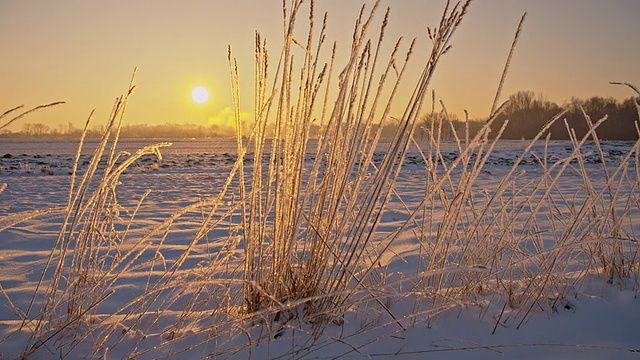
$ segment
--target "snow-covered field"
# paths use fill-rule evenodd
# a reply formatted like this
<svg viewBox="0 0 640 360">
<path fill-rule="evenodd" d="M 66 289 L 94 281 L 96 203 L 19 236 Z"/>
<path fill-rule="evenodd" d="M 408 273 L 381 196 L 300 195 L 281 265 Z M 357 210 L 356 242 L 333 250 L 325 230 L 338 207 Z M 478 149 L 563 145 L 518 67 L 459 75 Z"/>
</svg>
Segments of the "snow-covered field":
<svg viewBox="0 0 640 360">
<path fill-rule="evenodd" d="M 538 143 L 516 164 L 527 142 L 499 141 L 466 195 L 456 195 L 457 184 L 465 172 L 458 166 L 437 194 L 425 197 L 433 171 L 441 173 L 460 155 L 454 142 L 441 144 L 436 168 L 429 169 L 420 152 L 410 149 L 373 239 L 375 267 L 378 285 L 364 284 L 349 296 L 341 314 L 329 314 L 330 321 L 319 332 L 314 319 L 305 318 L 307 301 L 293 300 L 280 311 L 241 315 L 242 299 L 233 298 L 242 277 L 243 244 L 240 239 L 237 177 L 226 195 L 215 201 L 236 161 L 235 140 L 180 141 L 161 149 L 162 158 L 143 156 L 121 176 L 115 192 L 118 205 L 99 216 L 112 217 L 97 236 L 110 237 L 89 261 L 96 261 L 94 273 L 74 274 L 73 251 L 64 254 L 58 287 L 69 289 L 72 276 L 102 276 L 99 282 L 84 278 L 75 295 L 60 291 L 47 308 L 48 286 L 58 260 L 57 241 L 65 215 L 77 143 L 71 142 L 43 142 L 13 141 L 0 143 L 0 184 L 7 184 L 0 197 L 0 358 L 13 359 L 30 352 L 29 359 L 101 357 L 108 358 L 200 358 L 249 358 L 548 359 L 640 359 L 640 302 L 638 294 L 640 211 L 636 156 L 623 160 L 636 144 L 612 142 L 601 144 L 608 168 L 606 176 L 595 144 L 588 143 L 576 158 L 571 142 Z M 623 263 L 626 274 L 609 276 L 598 258 L 609 254 Z M 93 145 L 89 143 L 79 161 L 78 181 L 89 163 Z M 134 152 L 151 141 L 120 142 L 119 149 Z M 379 145 L 373 163 L 382 158 L 385 143 Z M 611 214 L 612 223 L 600 222 L 602 214 Z M 250 150 L 245 163 L 249 167 L 254 162 Z M 87 229 L 76 227 L 76 240 Z M 307 166 L 312 163 L 313 151 L 308 152 Z M 86 199 L 97 186 L 89 185 Z M 485 246 L 484 252 L 466 247 Z M 495 229 L 509 229 L 507 236 Z M 562 163 L 568 165 L 558 177 Z M 448 234 L 442 244 L 440 233 Z"/>
</svg>

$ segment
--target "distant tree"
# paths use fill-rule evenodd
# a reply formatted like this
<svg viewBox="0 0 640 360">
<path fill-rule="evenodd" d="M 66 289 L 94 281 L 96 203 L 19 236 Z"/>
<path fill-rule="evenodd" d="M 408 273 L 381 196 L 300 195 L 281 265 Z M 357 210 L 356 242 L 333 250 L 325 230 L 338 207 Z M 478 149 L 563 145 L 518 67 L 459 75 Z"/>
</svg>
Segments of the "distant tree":
<svg viewBox="0 0 640 360">
<path fill-rule="evenodd" d="M 40 123 L 25 123 L 23 126 L 23 131 L 27 136 L 32 137 L 42 137 L 50 133 L 50 129 L 47 125 Z"/>
<path fill-rule="evenodd" d="M 536 94 L 530 91 L 520 91 L 510 96 L 508 105 L 507 106 L 492 125 L 492 133 L 494 137 L 507 119 L 509 123 L 502 136 L 505 139 L 518 139 L 525 138 L 529 139 L 535 137 L 548 121 L 562 109 L 556 104 L 547 100 L 542 94 Z"/>
</svg>

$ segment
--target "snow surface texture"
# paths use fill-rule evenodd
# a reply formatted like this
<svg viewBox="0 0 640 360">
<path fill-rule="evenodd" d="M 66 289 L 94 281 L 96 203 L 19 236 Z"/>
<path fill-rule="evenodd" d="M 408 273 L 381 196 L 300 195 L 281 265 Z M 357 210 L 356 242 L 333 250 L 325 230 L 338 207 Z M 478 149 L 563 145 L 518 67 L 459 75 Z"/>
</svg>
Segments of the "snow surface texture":
<svg viewBox="0 0 640 360">
<path fill-rule="evenodd" d="M 107 334 L 113 337 L 102 344 L 107 358 L 120 358 L 137 354 L 137 358 L 156 358 L 171 354 L 176 358 L 196 358 L 214 354 L 219 358 L 300 358 L 497 359 L 640 359 L 640 305 L 637 282 L 633 277 L 613 278 L 597 273 L 580 274 L 585 259 L 580 254 L 565 257 L 573 263 L 563 265 L 563 280 L 557 280 L 558 297 L 539 302 L 529 311 L 518 306 L 518 281 L 513 281 L 515 298 L 479 293 L 476 298 L 457 304 L 416 300 L 418 295 L 405 296 L 390 285 L 391 292 L 378 296 L 392 315 L 370 305 L 350 310 L 318 335 L 310 324 L 283 313 L 269 326 L 248 322 L 242 331 L 229 331 L 227 337 L 213 337 L 211 324 L 206 320 L 217 321 L 216 309 L 191 313 L 198 320 L 190 322 L 185 319 L 179 301 L 168 306 L 161 316 L 152 317 L 155 305 L 139 310 L 140 322 L 136 328 L 126 306 L 147 287 L 178 262 L 206 214 L 203 209 L 189 212 L 173 223 L 167 237 L 152 240 L 163 245 L 141 254 L 136 264 L 154 263 L 154 269 L 132 266 L 110 286 L 107 298 L 94 309 L 80 333 L 89 334 L 73 348 L 54 350 L 47 346 L 38 349 L 30 358 L 45 359 L 69 354 L 70 359 L 102 355 L 93 348 Z M 120 178 L 117 196 L 125 219 L 131 215 L 141 197 L 150 189 L 131 226 L 129 238 L 134 238 L 168 218 L 181 208 L 217 195 L 235 161 L 235 140 L 179 142 L 164 150 L 162 159 L 145 155 Z M 28 326 L 21 326 L 20 313 L 26 311 L 59 230 L 63 212 L 54 210 L 23 221 L 0 232 L 0 283 L 4 292 L 0 300 L 0 359 L 21 357 L 29 335 Z M 62 208 L 66 206 L 75 149 L 73 143 L 45 144 L 15 142 L 2 145 L 0 152 L 0 182 L 8 185 L 0 195 L 0 214 L 7 217 L 26 211 Z M 380 234 L 388 233 L 405 222 L 408 216 L 405 206 L 410 208 L 422 200 L 427 174 L 423 158 L 414 150 L 406 156 L 402 171 L 395 188 L 400 197 L 393 197 L 387 207 L 378 229 Z M 379 262 L 386 269 L 387 283 L 409 285 L 405 278 L 415 273 L 417 264 L 424 258 L 415 230 L 410 228 L 399 236 Z M 478 200 L 496 190 L 507 171 L 515 165 L 524 145 L 516 141 L 500 141 L 474 184 Z M 551 164 L 570 155 L 574 149 L 570 142 L 552 142 L 550 146 L 536 145 L 518 166 L 519 173 L 510 187 L 512 196 L 544 175 L 540 162 Z M 221 240 L 236 236 L 230 225 L 213 231 L 191 249 L 188 257 L 176 267 L 176 277 L 196 282 L 195 273 L 217 259 L 227 243 Z M 577 160 L 571 160 L 570 170 L 560 177 L 554 189 L 564 196 L 575 194 L 574 198 L 558 202 L 559 214 L 571 212 L 570 206 L 580 207 L 584 184 Z M 585 167 L 597 189 L 605 187 L 601 161 L 594 146 L 589 144 L 582 150 Z M 607 163 L 613 171 L 634 144 L 614 142 L 602 144 Z M 627 218 L 623 229 L 628 238 L 636 239 L 640 229 L 640 211 L 636 203 L 619 215 Z M 629 172 L 617 188 L 619 199 L 637 199 L 638 188 L 625 187 L 625 183 L 637 183 L 637 174 Z M 539 216 L 535 221 L 538 233 L 554 233 L 557 223 Z M 459 155 L 453 143 L 443 151 L 443 163 L 452 163 Z M 431 214 L 430 219 L 436 224 L 443 219 L 446 208 Z M 104 333 L 91 327 L 94 322 L 118 330 Z M 88 153 L 79 159 L 80 173 L 89 161 Z M 134 142 L 119 145 L 130 151 L 142 146 Z M 231 255 L 230 265 L 239 259 L 241 252 L 237 249 Z M 521 250 L 533 254 L 533 241 Z M 521 229 L 525 220 L 517 220 L 512 227 Z M 216 280 L 214 275 L 203 275 L 203 279 Z M 229 196 L 225 204 L 230 207 L 234 199 Z M 571 282 L 578 275 L 582 279 L 579 283 Z M 249 152 L 246 162 L 251 163 L 253 158 Z M 637 249 L 625 242 L 625 249 Z M 126 227 L 126 222 L 114 226 Z"/>
</svg>

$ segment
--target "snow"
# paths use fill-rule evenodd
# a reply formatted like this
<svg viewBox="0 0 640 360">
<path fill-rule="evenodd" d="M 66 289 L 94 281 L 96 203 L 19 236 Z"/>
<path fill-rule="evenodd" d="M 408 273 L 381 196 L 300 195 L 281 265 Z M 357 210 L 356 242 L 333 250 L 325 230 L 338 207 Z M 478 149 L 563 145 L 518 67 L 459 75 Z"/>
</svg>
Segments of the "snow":
<svg viewBox="0 0 640 360">
<path fill-rule="evenodd" d="M 250 321 L 231 336 L 210 340 L 207 330 L 211 319 L 221 319 L 220 327 L 229 326 L 224 315 L 213 310 L 191 312 L 194 322 L 182 318 L 181 303 L 170 304 L 157 322 L 153 322 L 155 305 L 139 310 L 140 330 L 132 327 L 132 317 L 121 309 L 177 262 L 197 232 L 199 224 L 206 215 L 202 207 L 174 220 L 167 238 L 153 237 L 153 243 L 163 242 L 158 252 L 144 252 L 140 261 L 152 261 L 153 269 L 133 267 L 108 289 L 109 297 L 99 305 L 94 321 L 114 326 L 109 330 L 123 338 L 114 349 L 107 343 L 95 356 L 105 355 L 107 359 L 127 357 L 135 350 L 141 358 L 158 358 L 184 346 L 185 351 L 176 353 L 172 358 L 195 358 L 226 349 L 217 358 L 285 358 L 512 359 L 640 359 L 640 306 L 637 278 L 611 279 L 596 273 L 584 275 L 577 288 L 572 281 L 578 275 L 580 258 L 572 258 L 577 264 L 567 264 L 563 280 L 557 283 L 571 285 L 565 294 L 556 299 L 548 299 L 549 307 L 536 306 L 530 317 L 503 296 L 481 294 L 473 301 L 457 304 L 449 302 L 433 303 L 415 293 L 403 294 L 391 291 L 378 295 L 390 312 L 371 306 L 347 308 L 345 317 L 333 322 L 320 334 L 313 334 L 313 327 L 292 317 L 266 326 Z M 19 312 L 27 310 L 32 295 L 59 231 L 64 212 L 55 209 L 66 207 L 75 143 L 69 142 L 37 144 L 17 141 L 0 145 L 0 182 L 8 185 L 0 195 L 0 229 L 11 215 L 26 211 L 52 209 L 50 213 L 27 219 L 0 232 L 0 282 L 4 294 L 0 298 L 0 358 L 19 358 L 27 345 L 29 331 L 20 327 Z M 128 238 L 133 239 L 160 224 L 181 208 L 218 194 L 235 160 L 235 142 L 231 140 L 203 140 L 199 141 L 180 141 L 162 151 L 163 158 L 144 157 L 123 175 L 118 190 L 118 199 L 125 219 L 130 217 L 138 201 L 151 189 L 136 215 Z M 425 165 L 415 148 L 407 157 L 395 189 L 403 201 L 393 196 L 377 232 L 384 235 L 390 233 L 408 218 L 403 202 L 410 207 L 419 203 L 424 193 Z M 185 262 L 178 268 L 174 281 L 198 282 L 193 270 L 202 267 L 202 279 L 214 282 L 215 274 L 206 274 L 206 264 L 216 259 L 236 235 L 230 226 L 222 226 L 194 246 Z M 404 277 L 414 273 L 421 254 L 415 235 L 410 229 L 400 235 L 379 263 L 387 269 L 388 283 L 407 281 Z M 487 193 L 495 190 L 526 144 L 514 141 L 500 141 L 476 182 L 478 201 Z M 525 187 L 545 175 L 534 156 L 527 156 L 518 169 L 517 186 Z M 587 170 L 594 184 L 603 186 L 602 166 L 594 146 L 590 144 L 583 150 Z M 542 142 L 532 150 L 543 160 L 545 151 L 550 162 L 567 157 L 573 149 L 570 142 L 552 142 L 546 151 Z M 69 358 L 84 358 L 105 333 L 86 328 L 87 338 L 69 353 Z M 611 142 L 602 145 L 612 170 L 634 144 Z M 585 185 L 573 162 L 570 170 L 555 185 L 564 194 Z M 640 229 L 640 210 L 628 212 L 627 232 L 636 240 Z M 56 358 L 61 354 L 47 347 L 34 352 L 28 359 Z M 120 143 L 124 150 L 132 152 L 152 141 Z M 552 221 L 537 218 L 540 232 L 553 232 Z M 457 157 L 454 144 L 447 144 L 451 149 L 443 151 L 449 163 Z M 623 199 L 639 189 L 626 188 L 623 183 L 620 187 Z M 373 300 L 364 292 L 353 297 L 364 304 Z M 576 197 L 563 204 L 580 204 L 582 194 L 576 190 Z M 474 270 L 466 263 L 465 270 L 484 274 L 487 270 L 480 266 Z M 430 219 L 436 223 L 444 217 L 444 208 Z M 242 254 L 235 248 L 229 256 L 237 261 Z M 124 243 L 120 251 L 137 246 L 132 242 Z M 222 207 L 229 206 L 234 199 L 226 197 Z M 86 164 L 89 154 L 84 154 L 79 163 Z M 188 327 L 174 326 L 180 322 L 189 323 Z M 261 342 L 248 344 L 248 337 Z M 632 181 L 638 175 L 630 172 Z M 514 227 L 522 226 L 522 219 Z"/>
</svg>

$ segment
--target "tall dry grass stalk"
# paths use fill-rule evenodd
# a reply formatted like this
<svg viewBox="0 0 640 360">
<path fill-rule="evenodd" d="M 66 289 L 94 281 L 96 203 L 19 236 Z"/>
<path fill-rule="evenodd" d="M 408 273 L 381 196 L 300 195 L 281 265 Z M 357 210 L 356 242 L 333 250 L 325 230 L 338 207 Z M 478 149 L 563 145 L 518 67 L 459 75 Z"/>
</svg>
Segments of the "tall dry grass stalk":
<svg viewBox="0 0 640 360">
<path fill-rule="evenodd" d="M 0 131 L 4 129 L 16 121 L 34 112 L 47 108 L 63 104 L 66 102 L 62 101 L 58 101 L 51 103 L 47 104 L 38 106 L 28 110 L 20 112 L 19 114 L 15 115 L 15 111 L 16 112 L 24 108 L 24 105 L 17 106 L 6 111 L 0 115 L 0 121 L 4 121 L 4 123 L 0 122 Z M 13 116 L 7 120 L 3 120 L 3 118 L 8 118 L 9 116 Z"/>
</svg>

